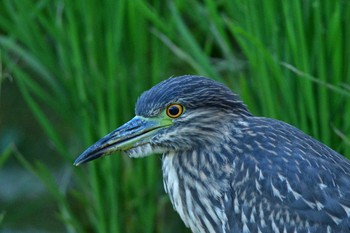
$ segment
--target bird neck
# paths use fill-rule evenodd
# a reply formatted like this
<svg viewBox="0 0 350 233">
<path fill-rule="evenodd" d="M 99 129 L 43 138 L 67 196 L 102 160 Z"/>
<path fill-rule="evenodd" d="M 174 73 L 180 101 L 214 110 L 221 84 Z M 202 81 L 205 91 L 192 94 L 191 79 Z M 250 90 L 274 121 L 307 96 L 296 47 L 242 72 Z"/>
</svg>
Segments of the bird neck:
<svg viewBox="0 0 350 233">
<path fill-rule="evenodd" d="M 162 167 L 163 171 L 164 187 L 169 196 L 175 210 L 177 211 L 187 227 L 191 228 L 192 232 L 221 232 L 225 229 L 230 228 L 227 218 L 227 213 L 224 211 L 227 205 L 233 205 L 226 193 L 230 193 L 232 182 L 237 175 L 233 164 L 240 165 L 237 162 L 239 159 L 235 150 L 234 144 L 239 144 L 242 133 L 242 129 L 247 126 L 248 122 L 244 118 L 238 119 L 232 116 L 222 124 L 218 124 L 215 132 L 211 134 L 206 143 L 200 144 L 203 146 L 181 151 L 169 151 L 163 154 Z M 195 221 L 193 216 L 204 217 L 199 221 Z"/>
<path fill-rule="evenodd" d="M 223 196 L 230 187 L 228 173 L 219 167 L 220 162 L 214 158 L 214 154 L 204 152 L 199 150 L 194 151 L 176 152 L 169 152 L 163 155 L 162 167 L 163 171 L 164 187 L 169 196 L 175 210 L 177 211 L 184 222 L 193 232 L 207 232 L 203 229 L 213 228 L 212 232 L 218 232 L 213 227 L 225 225 L 226 213 L 208 213 L 207 219 L 209 217 L 210 226 L 197 225 L 200 223 L 190 216 L 201 216 L 201 213 L 206 213 L 209 209 L 209 202 L 214 206 L 222 206 Z M 221 182 L 217 182 L 219 178 Z"/>
</svg>

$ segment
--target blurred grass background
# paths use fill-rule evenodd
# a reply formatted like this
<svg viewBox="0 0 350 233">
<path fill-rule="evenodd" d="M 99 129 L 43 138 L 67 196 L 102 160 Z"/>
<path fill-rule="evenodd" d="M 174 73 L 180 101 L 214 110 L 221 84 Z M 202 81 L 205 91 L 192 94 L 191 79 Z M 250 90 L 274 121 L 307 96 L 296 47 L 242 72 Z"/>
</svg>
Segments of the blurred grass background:
<svg viewBox="0 0 350 233">
<path fill-rule="evenodd" d="M 75 157 L 96 140 L 132 117 L 134 103 L 142 92 L 158 82 L 171 76 L 187 74 L 200 74 L 223 82 L 240 95 L 254 114 L 280 119 L 294 125 L 350 158 L 350 26 L 350 2 L 346 0 L 244 1 L 236 0 L 224 1 L 206 0 L 202 1 L 120 0 L 0 0 L 0 232 L 166 232 L 188 232 L 174 211 L 163 189 L 159 155 L 138 160 L 116 155 L 76 168 L 71 165 Z"/>
</svg>

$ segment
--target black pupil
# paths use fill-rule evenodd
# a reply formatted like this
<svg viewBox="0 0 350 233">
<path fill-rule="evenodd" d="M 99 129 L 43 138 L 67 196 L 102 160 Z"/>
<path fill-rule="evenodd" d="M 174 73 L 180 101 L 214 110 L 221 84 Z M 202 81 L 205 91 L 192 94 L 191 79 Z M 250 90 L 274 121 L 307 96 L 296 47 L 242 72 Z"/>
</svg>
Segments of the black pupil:
<svg viewBox="0 0 350 233">
<path fill-rule="evenodd" d="M 180 110 L 178 106 L 171 106 L 168 111 L 169 111 L 169 114 L 173 116 L 175 116 L 179 114 Z"/>
</svg>

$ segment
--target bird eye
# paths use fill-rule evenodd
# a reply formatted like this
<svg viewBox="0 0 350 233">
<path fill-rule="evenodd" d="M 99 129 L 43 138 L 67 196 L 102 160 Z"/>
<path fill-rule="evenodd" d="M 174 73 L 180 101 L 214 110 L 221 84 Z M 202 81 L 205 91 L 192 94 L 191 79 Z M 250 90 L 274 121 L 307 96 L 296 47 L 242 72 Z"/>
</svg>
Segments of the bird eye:
<svg viewBox="0 0 350 233">
<path fill-rule="evenodd" d="M 183 106 L 179 104 L 171 104 L 167 107 L 166 112 L 166 113 L 169 117 L 174 118 L 178 118 L 183 112 Z"/>
</svg>

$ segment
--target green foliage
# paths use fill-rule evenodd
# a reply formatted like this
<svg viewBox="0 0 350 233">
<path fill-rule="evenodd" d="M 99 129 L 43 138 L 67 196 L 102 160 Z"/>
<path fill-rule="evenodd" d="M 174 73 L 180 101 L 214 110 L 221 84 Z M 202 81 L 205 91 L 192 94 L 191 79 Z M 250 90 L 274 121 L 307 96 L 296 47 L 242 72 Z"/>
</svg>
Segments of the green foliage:
<svg viewBox="0 0 350 233">
<path fill-rule="evenodd" d="M 239 92 L 254 114 L 278 118 L 293 124 L 344 154 L 350 156 L 349 136 L 350 128 L 350 85 L 350 69 L 348 65 L 350 58 L 350 29 L 347 25 L 350 19 L 350 3 L 344 0 L 284 1 L 237 1 L 198 1 L 86 0 L 55 0 L 23 1 L 2 0 L 0 4 L 0 45 L 3 68 L 11 73 L 27 104 L 61 156 L 69 166 L 67 172 L 71 177 L 73 185 L 63 188 L 55 179 L 46 165 L 41 162 L 29 163 L 19 152 L 15 154 L 21 164 L 40 178 L 57 202 L 58 212 L 67 232 L 183 232 L 184 228 L 161 214 L 172 211 L 163 191 L 162 186 L 160 159 L 156 156 L 132 161 L 128 158 L 116 155 L 78 168 L 70 166 L 76 156 L 96 140 L 132 117 L 134 104 L 139 94 L 161 80 L 173 75 L 193 73 L 218 79 L 230 85 L 234 91 Z"/>
<path fill-rule="evenodd" d="M 5 214 L 5 212 L 1 212 L 0 215 L 0 227 L 1 225 L 1 224 L 4 218 Z"/>
<path fill-rule="evenodd" d="M 13 151 L 13 147 L 12 145 L 8 145 L 3 151 L 0 151 L 0 168 L 4 166 L 6 162 L 9 158 L 11 155 L 12 149 Z"/>
</svg>

